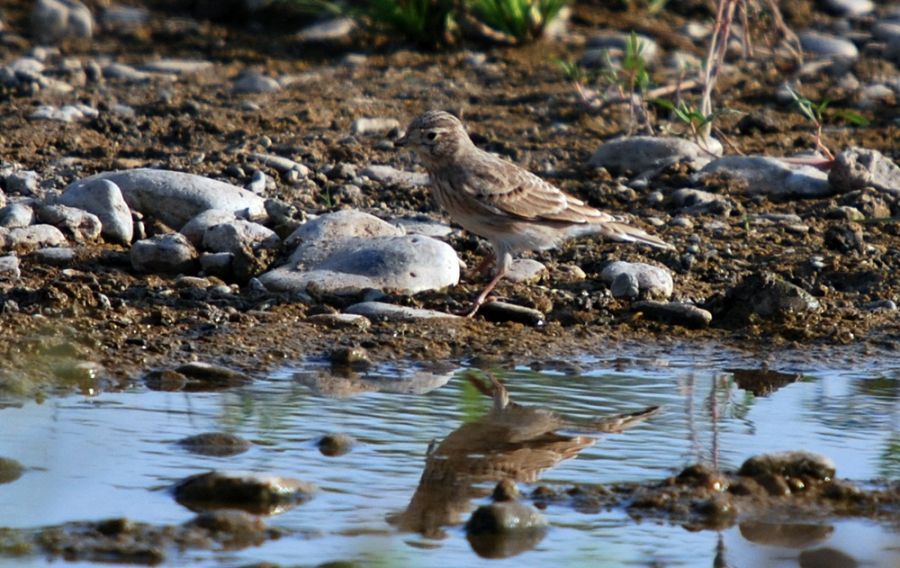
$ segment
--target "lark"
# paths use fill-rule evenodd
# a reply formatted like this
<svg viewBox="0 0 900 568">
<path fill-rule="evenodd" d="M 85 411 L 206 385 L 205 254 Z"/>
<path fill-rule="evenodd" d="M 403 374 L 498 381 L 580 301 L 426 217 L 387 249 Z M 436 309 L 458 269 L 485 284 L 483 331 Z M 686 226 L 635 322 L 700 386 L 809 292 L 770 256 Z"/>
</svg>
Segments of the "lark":
<svg viewBox="0 0 900 568">
<path fill-rule="evenodd" d="M 551 249 L 568 239 L 589 235 L 599 235 L 617 241 L 643 244 L 668 250 L 673 247 L 659 238 L 627 224 L 622 219 L 588 205 L 513 163 L 478 148 L 469 137 L 461 121 L 447 112 L 431 110 L 413 120 L 398 145 L 412 147 L 430 176 L 432 192 L 437 203 L 464 229 L 489 241 L 494 253 L 495 272 L 492 279 L 476 299 L 468 317 L 472 317 L 510 268 L 514 256 L 522 252 Z"/>
</svg>

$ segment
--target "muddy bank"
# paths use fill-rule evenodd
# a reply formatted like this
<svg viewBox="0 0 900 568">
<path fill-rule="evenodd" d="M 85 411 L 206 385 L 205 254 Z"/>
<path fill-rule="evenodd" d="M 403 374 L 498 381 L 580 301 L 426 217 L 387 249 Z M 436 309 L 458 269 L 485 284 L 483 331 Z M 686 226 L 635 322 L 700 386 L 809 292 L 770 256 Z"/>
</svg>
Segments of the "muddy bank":
<svg viewBox="0 0 900 568">
<path fill-rule="evenodd" d="M 306 297 L 268 292 L 250 284 L 248 277 L 281 265 L 292 252 L 286 245 L 252 257 L 250 267 L 213 276 L 194 267 L 182 276 L 136 271 L 130 246 L 63 232 L 66 255 L 28 247 L 11 251 L 18 263 L 0 282 L 1 388 L 33 396 L 46 383 L 89 392 L 132 384 L 149 371 L 199 359 L 258 374 L 284 360 L 328 356 L 337 347 L 363 347 L 375 358 L 529 360 L 615 347 L 624 342 L 670 345 L 711 342 L 742 350 L 796 349 L 825 354 L 839 344 L 849 356 L 893 355 L 900 344 L 896 303 L 900 298 L 898 201 L 894 193 L 868 189 L 801 199 L 752 193 L 742 184 L 714 177 L 693 182 L 693 167 L 678 163 L 659 170 L 648 185 L 625 173 L 593 167 L 589 159 L 602 142 L 634 130 L 623 104 L 589 108 L 553 61 L 585 52 L 585 43 L 598 28 L 633 26 L 671 53 L 702 54 L 702 41 L 691 44 L 675 32 L 689 21 L 677 12 L 665 12 L 655 20 L 578 5 L 564 41 L 512 49 L 475 44 L 450 52 L 420 52 L 380 39 L 374 45 L 352 37 L 327 47 L 301 43 L 291 35 L 260 33 L 259 28 L 195 19 L 161 3 L 134 26 L 107 21 L 91 39 L 69 39 L 42 55 L 45 80 L 18 78 L 3 85 L 0 148 L 7 202 L 44 201 L 78 179 L 100 172 L 149 166 L 194 173 L 257 189 L 286 207 L 270 227 L 283 238 L 310 216 L 352 207 L 388 220 L 416 216 L 447 222 L 434 207 L 426 187 L 376 179 L 360 173 L 370 164 L 385 164 L 409 172 L 419 171 L 412 157 L 393 147 L 397 127 L 425 108 L 446 107 L 464 116 L 476 144 L 514 160 L 597 207 L 628 216 L 672 243 L 676 251 L 654 251 L 589 240 L 568 243 L 559 251 L 532 255 L 547 267 L 525 283 L 502 283 L 497 296 L 540 313 L 523 319 L 505 312 L 468 321 L 367 321 L 349 326 L 321 315 L 341 312 L 367 295 Z M 811 74 L 782 63 L 779 73 L 754 60 L 729 70 L 720 81 L 719 104 L 737 112 L 722 117 L 721 132 L 741 152 L 777 155 L 812 148 L 811 128 L 789 103 L 771 99 L 786 79 L 802 76 L 804 95 L 865 116 L 869 125 L 853 128 L 837 120 L 824 131 L 831 147 L 863 146 L 896 158 L 896 108 L 889 99 L 861 100 L 865 85 L 878 84 L 896 70 L 884 52 L 870 46 L 846 69 Z M 673 275 L 672 302 L 706 310 L 710 324 L 637 297 L 617 296 L 600 275 L 611 261 L 649 262 Z M 380 301 L 453 313 L 463 312 L 485 282 L 464 269 L 460 285 L 410 296 L 381 293 Z M 34 54 L 26 2 L 10 2 L 4 9 L 5 63 Z M 136 67 L 150 59 L 177 58 L 200 60 L 204 65 L 147 75 L 109 74 L 104 58 Z M 476 237 L 456 230 L 444 238 L 471 269 L 490 251 Z M 78 101 L 95 111 L 72 121 L 34 119 L 35 108 L 60 107 Z M 271 90 L 234 88 L 247 70 L 280 80 Z M 138 220 L 147 237 L 179 229 L 151 216 Z M 386 118 L 391 127 L 369 136 L 356 121 L 362 117 Z M 291 169 L 258 159 L 262 154 L 287 158 L 303 166 Z M 671 82 L 671 70 L 661 63 L 652 70 L 658 84 Z M 672 197 L 685 187 L 710 193 L 685 199 Z M 801 26 L 809 9 L 788 13 L 792 25 Z M 837 26 L 838 16 L 819 14 L 818 26 Z M 656 119 L 661 130 L 679 130 L 660 113 Z M 795 296 L 801 304 L 783 307 L 772 299 Z"/>
</svg>

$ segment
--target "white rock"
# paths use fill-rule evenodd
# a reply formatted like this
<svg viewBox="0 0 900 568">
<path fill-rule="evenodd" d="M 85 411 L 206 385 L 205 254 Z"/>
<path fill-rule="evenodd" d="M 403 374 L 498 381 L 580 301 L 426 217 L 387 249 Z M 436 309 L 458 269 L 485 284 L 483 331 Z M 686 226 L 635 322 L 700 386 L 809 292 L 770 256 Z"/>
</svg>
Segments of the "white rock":
<svg viewBox="0 0 900 568">
<path fill-rule="evenodd" d="M 834 190 L 841 193 L 867 187 L 873 187 L 878 190 L 900 197 L 900 168 L 889 158 L 875 150 L 854 147 L 843 151 L 837 155 L 828 177 L 830 183 Z"/>
<path fill-rule="evenodd" d="M 99 112 L 95 109 L 82 104 L 76 105 L 66 105 L 60 108 L 55 107 L 51 105 L 41 105 L 29 115 L 29 120 L 46 120 L 64 122 L 73 122 L 98 116 Z"/>
<path fill-rule="evenodd" d="M 266 215 L 263 198 L 234 185 L 201 176 L 180 172 L 141 168 L 137 169 L 101 173 L 75 182 L 66 188 L 65 192 L 99 180 L 109 180 L 119 187 L 127 205 L 133 210 L 156 217 L 171 227 L 179 227 L 201 212 L 210 209 L 220 209 L 233 212 L 236 216 L 254 219 L 264 219 Z"/>
<path fill-rule="evenodd" d="M 408 234 L 417 234 L 440 239 L 450 236 L 456 230 L 450 225 L 429 219 L 411 218 L 396 218 L 392 220 L 393 224 L 401 228 Z"/>
<path fill-rule="evenodd" d="M 26 252 L 45 247 L 60 246 L 66 244 L 66 239 L 63 233 L 58 229 L 52 225 L 40 224 L 25 227 L 13 229 L 9 232 L 7 245 L 9 249 Z"/>
<path fill-rule="evenodd" d="M 859 54 L 858 50 L 854 43 L 848 40 L 833 35 L 812 31 L 805 31 L 798 34 L 801 45 L 804 51 L 818 56 L 824 58 L 833 59 L 854 60 L 858 58 Z"/>
<path fill-rule="evenodd" d="M 303 164 L 282 156 L 253 152 L 248 155 L 249 158 L 256 160 L 268 166 L 275 168 L 282 174 L 286 174 L 292 171 L 296 171 L 302 177 L 307 177 L 310 172 L 308 167 Z"/>
<path fill-rule="evenodd" d="M 39 176 L 36 172 L 28 170 L 21 170 L 13 172 L 6 176 L 5 182 L 7 192 L 17 194 L 28 196 L 38 196 L 40 192 Z"/>
<path fill-rule="evenodd" d="M 310 270 L 305 272 L 291 265 L 284 266 L 262 275 L 260 279 L 267 288 L 274 291 L 304 291 L 311 294 L 348 295 L 358 295 L 369 288 L 397 294 L 415 294 L 423 291 L 441 289 L 459 282 L 459 260 L 454 250 L 446 243 L 420 235 L 391 237 L 354 238 L 342 241 L 338 247 Z"/>
<path fill-rule="evenodd" d="M 213 252 L 219 252 L 238 253 L 245 247 L 255 250 L 260 248 L 267 249 L 275 249 L 280 242 L 278 235 L 273 231 L 262 225 L 241 219 L 231 221 L 214 225 L 206 229 L 203 238 L 203 249 Z"/>
<path fill-rule="evenodd" d="M 151 238 L 135 242 L 131 249 L 130 257 L 133 268 L 140 272 L 185 273 L 194 269 L 198 256 L 197 251 L 185 237 L 179 233 L 158 235 Z"/>
<path fill-rule="evenodd" d="M 537 281 L 547 272 L 547 268 L 541 263 L 532 259 L 515 259 L 504 277 L 505 279 L 515 283 L 528 283 Z"/>
<path fill-rule="evenodd" d="M 811 166 L 790 164 L 775 158 L 764 156 L 726 156 L 710 163 L 699 172 L 701 178 L 710 174 L 721 175 L 743 181 L 747 186 L 747 193 L 768 195 L 778 198 L 810 198 L 827 196 L 833 193 L 826 173 Z"/>
<path fill-rule="evenodd" d="M 33 6 L 31 14 L 31 25 L 32 33 L 39 43 L 55 43 L 65 38 L 73 37 L 80 38 L 90 38 L 93 32 L 94 22 L 90 10 L 83 4 L 77 0 L 37 0 Z"/>
<path fill-rule="evenodd" d="M 0 226 L 9 229 L 25 227 L 31 225 L 34 221 L 35 217 L 33 208 L 28 204 L 20 202 L 16 202 L 0 209 Z"/>
<path fill-rule="evenodd" d="M 352 209 L 347 209 L 321 216 L 298 227 L 285 241 L 290 245 L 300 243 L 290 257 L 290 263 L 309 266 L 319 263 L 340 247 L 342 242 L 349 239 L 395 236 L 404 235 L 404 230 L 367 213 Z"/>
<path fill-rule="evenodd" d="M 295 38 L 299 41 L 305 43 L 325 43 L 339 41 L 350 35 L 356 28 L 356 22 L 353 18 L 345 17 L 328 20 L 308 26 L 295 34 Z"/>
<path fill-rule="evenodd" d="M 82 243 L 93 241 L 100 237 L 102 225 L 100 219 L 93 214 L 81 209 L 58 204 L 42 206 L 37 209 L 38 220 L 64 230 L 73 236 L 76 242 Z"/>
<path fill-rule="evenodd" d="M 615 261 L 605 267 L 601 273 L 601 280 L 608 285 L 614 284 L 622 275 L 626 275 L 617 287 L 624 293 L 628 288 L 624 278 L 635 279 L 639 291 L 653 298 L 669 298 L 673 292 L 674 286 L 672 275 L 667 269 L 643 263 L 633 263 L 621 261 Z"/>
<path fill-rule="evenodd" d="M 386 185 L 394 185 L 404 187 L 424 186 L 430 184 L 430 177 L 426 173 L 408 172 L 404 171 L 385 165 L 370 165 L 361 170 L 359 174 Z"/>
<path fill-rule="evenodd" d="M 141 71 L 131 66 L 121 63 L 113 62 L 102 66 L 102 72 L 104 77 L 110 79 L 120 79 L 134 83 L 140 83 L 148 81 L 155 75 Z"/>
<path fill-rule="evenodd" d="M 373 118 L 364 118 L 355 119 L 351 127 L 352 134 L 363 136 L 371 136 L 384 135 L 392 130 L 401 128 L 398 120 L 393 118 L 385 118 L 381 117 Z"/>
<path fill-rule="evenodd" d="M 170 75 L 183 75 L 199 73 L 213 68 L 213 63 L 205 60 L 168 58 L 147 62 L 141 65 L 140 69 L 146 72 L 157 74 Z"/>
<path fill-rule="evenodd" d="M 825 5 L 829 12 L 842 16 L 856 17 L 868 14 L 874 11 L 875 7 L 874 3 L 870 0 L 825 0 Z"/>
<path fill-rule="evenodd" d="M 381 321 L 394 321 L 409 322 L 418 320 L 429 319 L 463 320 L 460 316 L 432 310 L 414 308 L 379 302 L 363 302 L 349 306 L 344 313 L 364 316 L 370 320 Z"/>
<path fill-rule="evenodd" d="M 179 232 L 187 237 L 190 242 L 196 247 L 201 247 L 205 233 L 209 228 L 222 223 L 228 223 L 237 219 L 233 212 L 219 209 L 209 209 L 200 213 L 182 226 Z"/>
<path fill-rule="evenodd" d="M 59 204 L 80 208 L 97 216 L 101 223 L 101 233 L 106 239 L 123 244 L 129 244 L 133 236 L 133 224 L 131 212 L 118 186 L 110 180 L 100 179 L 81 185 L 70 185 L 58 200 Z"/>
<path fill-rule="evenodd" d="M 605 143 L 596 150 L 589 161 L 589 165 L 595 167 L 603 167 L 615 172 L 622 171 L 632 172 L 637 174 L 665 167 L 671 164 L 686 162 L 698 169 L 713 159 L 709 152 L 705 151 L 692 141 L 681 138 L 669 137 L 636 136 L 615 139 Z M 721 154 L 721 146 L 712 150 L 717 154 Z"/>
<path fill-rule="evenodd" d="M 18 256 L 2 256 L 0 259 L 0 280 L 17 280 L 21 275 Z"/>
<path fill-rule="evenodd" d="M 282 87 L 278 81 L 257 71 L 243 71 L 234 81 L 232 87 L 232 92 L 239 94 L 252 93 L 269 93 L 279 91 Z"/>
</svg>

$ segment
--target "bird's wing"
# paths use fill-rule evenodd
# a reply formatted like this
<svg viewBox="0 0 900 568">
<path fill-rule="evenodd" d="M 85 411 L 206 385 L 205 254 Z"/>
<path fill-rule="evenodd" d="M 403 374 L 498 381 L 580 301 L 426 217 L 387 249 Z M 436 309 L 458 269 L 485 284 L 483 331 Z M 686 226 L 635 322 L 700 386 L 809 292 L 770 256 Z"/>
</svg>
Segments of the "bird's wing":
<svg viewBox="0 0 900 568">
<path fill-rule="evenodd" d="M 586 205 L 583 201 L 566 194 L 541 178 L 511 163 L 486 153 L 472 167 L 467 169 L 463 187 L 465 191 L 494 213 L 527 220 L 555 221 L 575 224 L 617 221 L 615 217 Z"/>
</svg>

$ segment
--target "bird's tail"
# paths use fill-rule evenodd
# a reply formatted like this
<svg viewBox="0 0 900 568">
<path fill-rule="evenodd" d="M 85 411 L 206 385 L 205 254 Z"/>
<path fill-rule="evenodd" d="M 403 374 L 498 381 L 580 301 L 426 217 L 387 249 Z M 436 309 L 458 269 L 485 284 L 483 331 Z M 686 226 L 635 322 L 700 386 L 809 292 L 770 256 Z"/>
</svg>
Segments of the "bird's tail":
<svg viewBox="0 0 900 568">
<path fill-rule="evenodd" d="M 590 429 L 591 431 L 607 433 L 619 433 L 657 414 L 662 408 L 658 406 L 653 406 L 637 412 L 630 413 L 611 416 L 598 419 L 589 423 L 579 423 L 578 426 L 584 429 Z"/>
<path fill-rule="evenodd" d="M 624 223 L 612 221 L 606 222 L 577 225 L 574 229 L 578 236 L 587 235 L 601 235 L 612 240 L 621 242 L 638 243 L 658 248 L 669 250 L 674 250 L 675 247 L 659 238 L 650 234 L 639 228 Z"/>
</svg>

